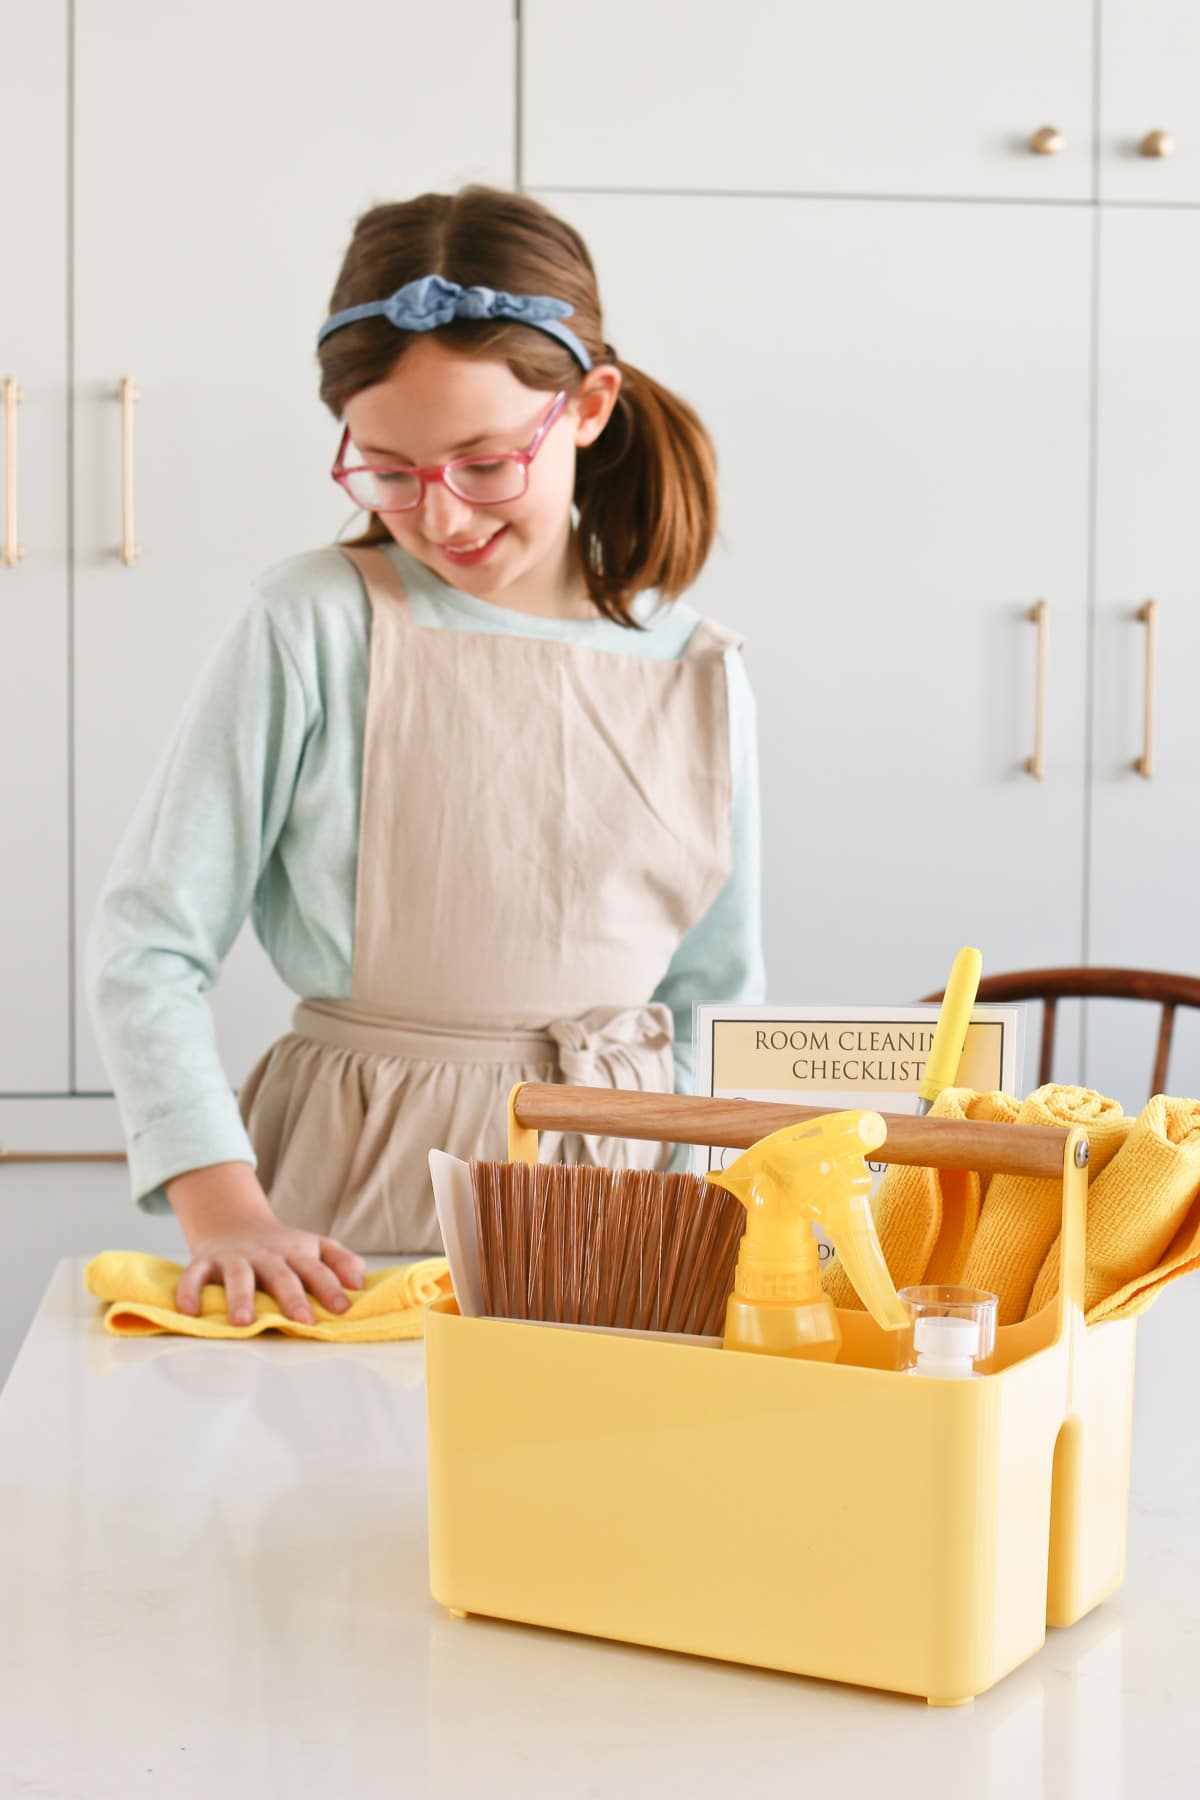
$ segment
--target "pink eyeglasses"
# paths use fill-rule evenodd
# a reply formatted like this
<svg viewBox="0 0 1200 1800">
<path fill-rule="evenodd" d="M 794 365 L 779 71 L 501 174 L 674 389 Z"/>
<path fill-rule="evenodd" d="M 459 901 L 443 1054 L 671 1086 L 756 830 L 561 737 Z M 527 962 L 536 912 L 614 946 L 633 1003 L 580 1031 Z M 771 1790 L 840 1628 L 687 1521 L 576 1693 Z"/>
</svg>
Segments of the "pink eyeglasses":
<svg viewBox="0 0 1200 1800">
<path fill-rule="evenodd" d="M 477 505 L 499 505 L 521 498 L 527 490 L 529 467 L 569 397 L 565 390 L 556 395 L 527 449 L 507 452 L 486 458 L 464 458 L 425 468 L 360 464 L 347 467 L 342 463 L 350 442 L 349 426 L 345 428 L 331 474 L 358 508 L 372 512 L 390 513 L 412 510 L 421 505 L 427 485 L 440 482 L 461 499 Z"/>
</svg>

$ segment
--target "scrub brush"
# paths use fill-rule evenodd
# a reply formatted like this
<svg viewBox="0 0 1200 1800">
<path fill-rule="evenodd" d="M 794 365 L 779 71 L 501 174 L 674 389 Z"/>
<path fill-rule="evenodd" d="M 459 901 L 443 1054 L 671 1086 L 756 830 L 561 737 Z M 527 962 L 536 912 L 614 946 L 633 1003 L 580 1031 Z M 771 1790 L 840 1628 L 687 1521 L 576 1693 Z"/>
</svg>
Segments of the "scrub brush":
<svg viewBox="0 0 1200 1800">
<path fill-rule="evenodd" d="M 694 1175 L 519 1162 L 471 1162 L 470 1171 L 485 1313 L 495 1317 L 706 1336 L 720 1336 L 747 1214 L 734 1196 Z"/>
</svg>

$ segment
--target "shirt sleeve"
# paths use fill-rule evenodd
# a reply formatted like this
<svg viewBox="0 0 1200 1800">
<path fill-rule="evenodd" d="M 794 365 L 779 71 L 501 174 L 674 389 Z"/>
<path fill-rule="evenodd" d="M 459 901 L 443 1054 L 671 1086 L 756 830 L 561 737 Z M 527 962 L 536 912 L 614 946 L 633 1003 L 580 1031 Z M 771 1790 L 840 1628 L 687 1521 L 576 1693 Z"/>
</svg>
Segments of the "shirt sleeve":
<svg viewBox="0 0 1200 1800">
<path fill-rule="evenodd" d="M 257 1162 L 217 1049 L 215 1022 L 205 996 L 250 911 L 257 882 L 286 821 L 308 727 L 309 709 L 298 669 L 265 605 L 256 597 L 231 623 L 209 659 L 118 845 L 89 925 L 84 955 L 88 1006 L 125 1130 L 133 1195 L 145 1212 L 170 1211 L 163 1183 L 176 1174 L 221 1161 Z"/>
<path fill-rule="evenodd" d="M 691 1093 L 693 1076 L 692 1012 L 694 1003 L 760 1003 L 765 997 L 765 980 L 761 920 L 761 843 L 756 708 L 743 658 L 739 650 L 729 650 L 725 657 L 728 687 L 732 796 L 732 837 L 733 867 L 730 877 L 705 914 L 681 941 L 653 998 L 669 1006 L 674 1017 L 676 1092 Z"/>
</svg>

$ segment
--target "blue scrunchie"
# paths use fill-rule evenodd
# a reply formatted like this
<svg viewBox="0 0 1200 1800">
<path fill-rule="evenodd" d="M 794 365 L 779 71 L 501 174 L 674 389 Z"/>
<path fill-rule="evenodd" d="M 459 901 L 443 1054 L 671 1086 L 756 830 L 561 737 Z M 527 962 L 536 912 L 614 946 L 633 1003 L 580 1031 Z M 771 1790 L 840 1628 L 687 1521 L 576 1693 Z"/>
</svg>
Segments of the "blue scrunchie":
<svg viewBox="0 0 1200 1800">
<path fill-rule="evenodd" d="M 572 352 L 586 373 L 593 366 L 589 355 L 578 337 L 559 321 L 573 313 L 571 305 L 550 296 L 519 296 L 478 285 L 466 289 L 437 275 L 430 275 L 400 287 L 388 298 L 355 306 L 332 315 L 319 330 L 317 347 L 332 333 L 359 320 L 382 315 L 400 330 L 427 331 L 449 323 L 453 318 L 511 320 L 527 324 L 556 338 Z"/>
</svg>

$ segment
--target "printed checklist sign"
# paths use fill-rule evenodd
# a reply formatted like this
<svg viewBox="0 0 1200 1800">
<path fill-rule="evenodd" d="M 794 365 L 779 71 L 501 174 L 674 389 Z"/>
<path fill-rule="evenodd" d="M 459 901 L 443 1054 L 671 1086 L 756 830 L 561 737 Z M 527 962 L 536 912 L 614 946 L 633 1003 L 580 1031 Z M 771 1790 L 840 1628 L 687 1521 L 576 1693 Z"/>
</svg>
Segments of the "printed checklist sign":
<svg viewBox="0 0 1200 1800">
<path fill-rule="evenodd" d="M 915 1115 L 926 1062 L 933 1043 L 939 1008 L 934 1004 L 908 1007 L 776 1008 L 697 1007 L 694 1012 L 695 1092 L 700 1095 L 837 1109 L 858 1108 Z M 954 1085 L 981 1091 L 1020 1092 L 1026 1007 L 975 1007 Z M 741 1151 L 695 1146 L 692 1168 L 699 1175 L 728 1167 Z M 871 1163 L 876 1187 L 886 1165 Z M 822 1260 L 832 1252 L 822 1239 Z"/>
<path fill-rule="evenodd" d="M 910 1093 L 915 1101 L 935 1035 L 936 1012 L 931 1020 L 896 1020 L 875 1015 L 859 1018 L 845 1014 L 814 1019 L 766 1020 L 741 1016 L 711 1020 L 708 1029 L 713 1093 L 734 1094 L 748 1089 L 775 1094 L 857 1095 L 864 1092 L 892 1096 Z M 1003 1084 L 1005 1021 L 973 1016 L 955 1084 L 988 1091 Z M 909 1110 L 895 1105 L 886 1110 Z"/>
</svg>

